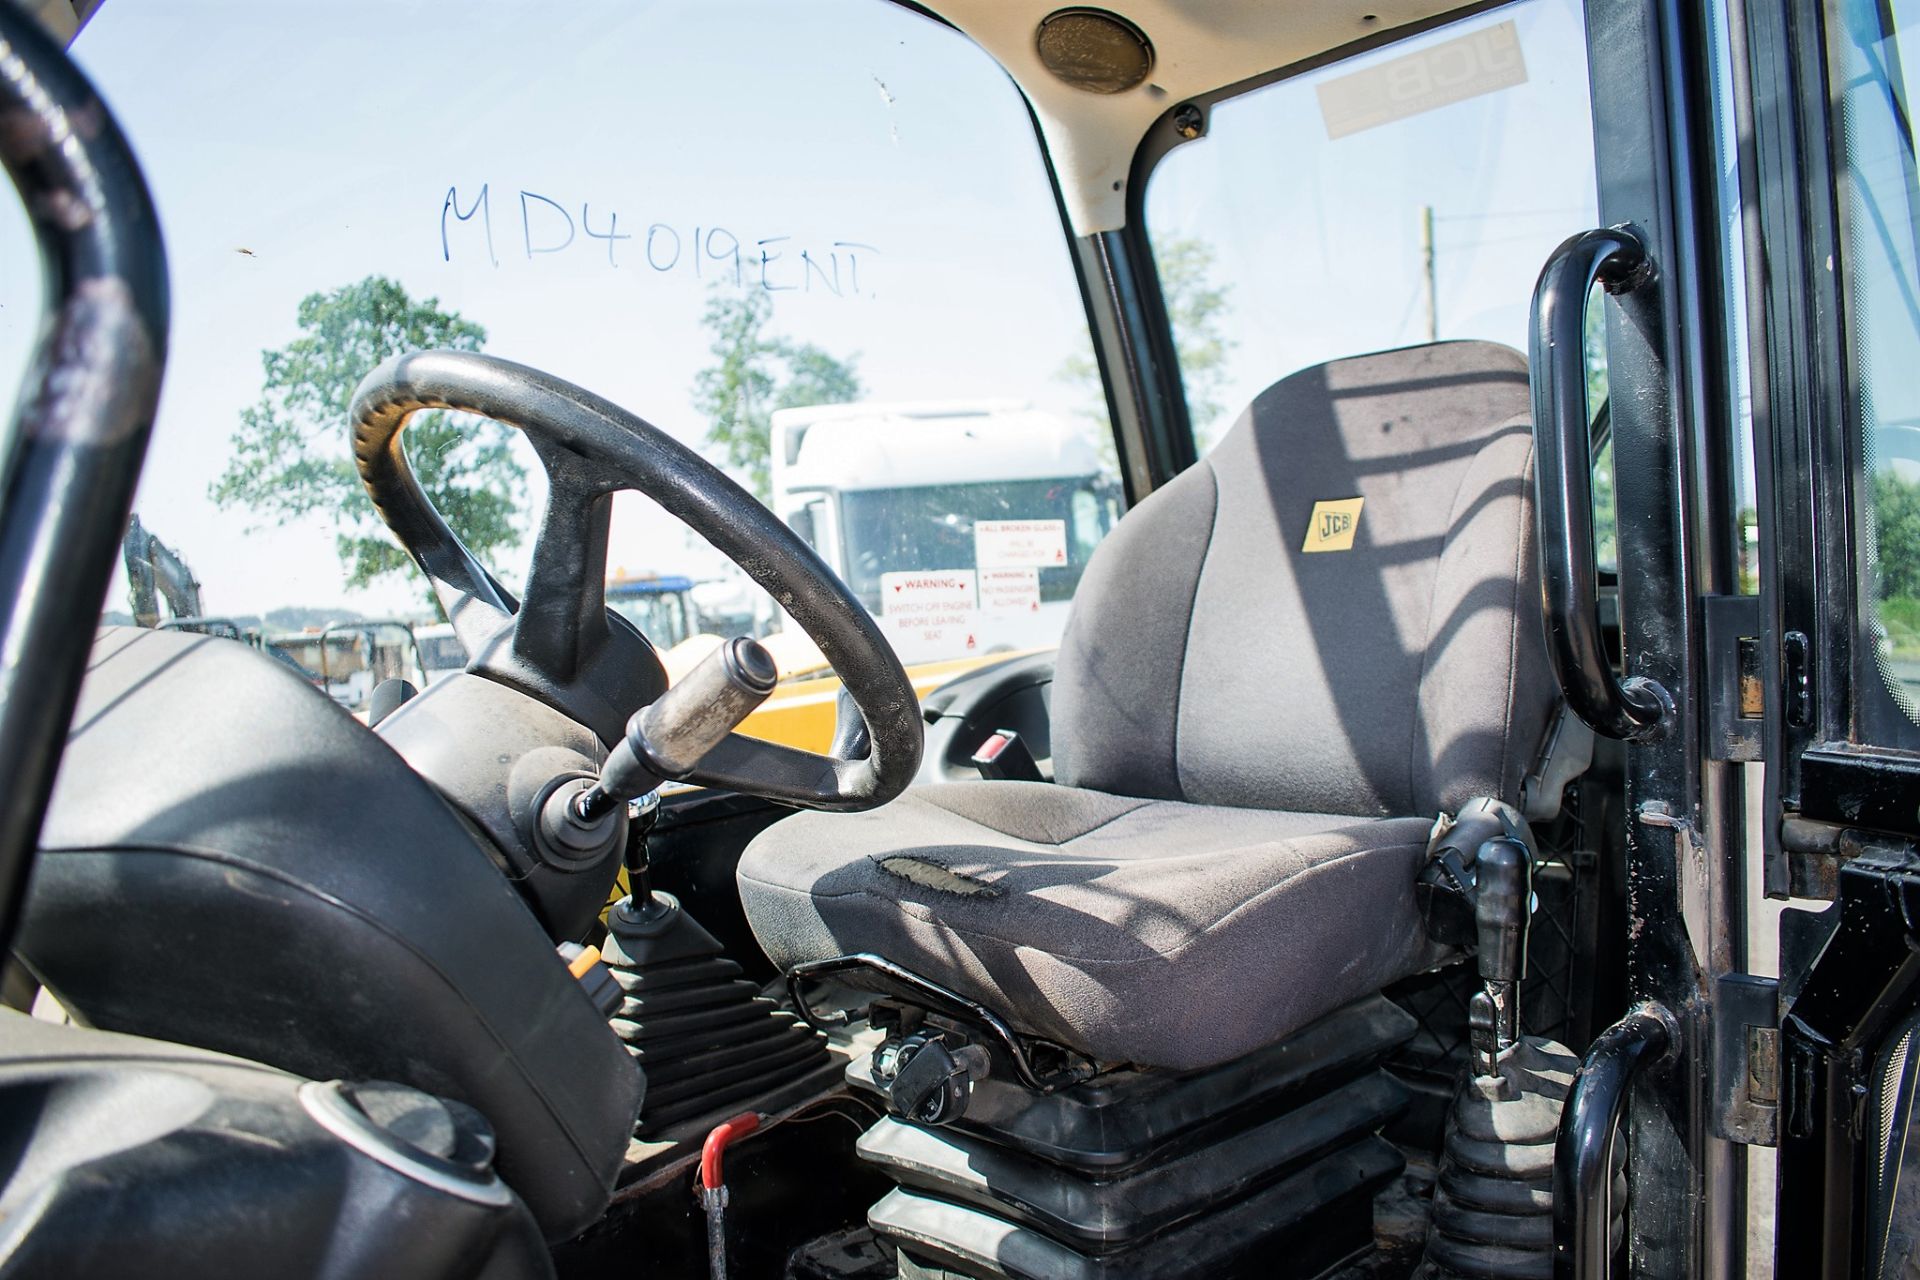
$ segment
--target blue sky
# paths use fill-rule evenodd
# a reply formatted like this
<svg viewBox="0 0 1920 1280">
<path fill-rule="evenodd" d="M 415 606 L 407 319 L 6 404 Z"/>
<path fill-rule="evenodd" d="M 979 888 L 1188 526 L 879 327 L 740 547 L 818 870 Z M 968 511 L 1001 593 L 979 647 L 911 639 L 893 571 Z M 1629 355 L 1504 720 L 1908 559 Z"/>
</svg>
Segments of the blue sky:
<svg viewBox="0 0 1920 1280">
<path fill-rule="evenodd" d="M 731 272 L 731 258 L 705 257 L 696 277 L 691 249 L 742 244 L 748 287 L 759 284 L 757 242 L 767 239 L 772 284 L 806 281 L 798 256 L 844 256 L 841 297 L 815 283 L 775 294 L 775 328 L 857 360 L 871 398 L 1021 397 L 1067 413 L 1084 407 L 1085 394 L 1056 373 L 1086 343 L 1076 288 L 1024 107 L 1001 71 L 963 38 L 878 0 L 535 3 L 506 0 L 446 4 L 326 0 L 108 0 L 74 48 L 133 138 L 159 202 L 175 281 L 172 358 L 139 508 L 148 526 L 184 553 L 205 585 L 208 610 L 248 614 L 285 604 L 410 608 L 418 598 L 399 582 L 349 599 L 324 521 L 269 530 L 206 499 L 240 411 L 260 394 L 260 350 L 291 340 L 299 298 L 379 272 L 487 327 L 489 350 L 574 380 L 694 442 L 706 427 L 689 402 L 693 375 L 708 358 L 698 319 L 712 271 Z M 1148 199 L 1155 229 L 1214 237 L 1239 339 L 1227 379 L 1233 408 L 1289 370 L 1331 356 L 1422 339 L 1415 208 L 1433 202 L 1442 215 L 1442 334 L 1520 341 L 1531 280 L 1554 242 L 1590 222 L 1592 172 L 1582 63 L 1572 5 L 1539 0 L 1474 22 L 1520 21 L 1530 83 L 1330 144 L 1304 85 L 1285 86 L 1218 113 L 1214 137 L 1170 157 Z M 22 366 L 40 288 L 19 213 L 0 205 L 0 377 Z M 637 499 L 619 508 L 612 564 L 710 573 L 713 561 Z M 468 204 L 485 183 L 494 233 L 490 258 L 475 222 L 441 221 L 449 188 Z M 1550 215 L 1476 222 L 1465 216 L 1490 207 Z"/>
</svg>

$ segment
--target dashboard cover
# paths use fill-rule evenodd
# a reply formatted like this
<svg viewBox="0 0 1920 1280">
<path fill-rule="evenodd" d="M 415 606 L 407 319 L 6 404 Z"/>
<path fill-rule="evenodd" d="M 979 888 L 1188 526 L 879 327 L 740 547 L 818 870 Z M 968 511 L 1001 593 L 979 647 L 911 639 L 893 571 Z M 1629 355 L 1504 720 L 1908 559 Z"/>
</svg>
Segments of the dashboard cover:
<svg viewBox="0 0 1920 1280">
<path fill-rule="evenodd" d="M 232 639 L 108 627 L 100 631 L 47 820 L 17 949 L 27 966 L 83 1023 L 239 1055 L 312 1078 L 389 1079 L 476 1106 L 498 1133 L 498 1168 L 553 1240 L 577 1233 L 604 1210 L 642 1098 L 643 1077 L 481 841 L 388 745 L 290 669 Z"/>
</svg>

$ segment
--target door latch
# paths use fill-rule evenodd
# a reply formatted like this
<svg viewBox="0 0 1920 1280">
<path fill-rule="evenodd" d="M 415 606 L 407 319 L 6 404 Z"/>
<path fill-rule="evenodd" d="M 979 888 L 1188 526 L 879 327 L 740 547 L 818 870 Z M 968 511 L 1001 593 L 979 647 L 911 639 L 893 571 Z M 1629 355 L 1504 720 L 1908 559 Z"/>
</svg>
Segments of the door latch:
<svg viewBox="0 0 1920 1280">
<path fill-rule="evenodd" d="M 1709 1124 L 1716 1137 L 1746 1145 L 1769 1147 L 1777 1145 L 1780 1090 L 1780 1036 L 1778 1026 L 1778 980 L 1746 974 L 1725 974 L 1716 981 L 1713 1020 L 1714 1039 Z"/>
</svg>

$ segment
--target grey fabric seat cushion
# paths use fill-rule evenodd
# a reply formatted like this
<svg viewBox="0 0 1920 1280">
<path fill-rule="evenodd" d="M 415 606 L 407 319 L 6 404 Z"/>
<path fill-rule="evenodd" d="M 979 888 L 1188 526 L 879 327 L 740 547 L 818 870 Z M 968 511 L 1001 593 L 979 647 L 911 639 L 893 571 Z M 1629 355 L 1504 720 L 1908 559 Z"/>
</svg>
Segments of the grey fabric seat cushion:
<svg viewBox="0 0 1920 1280">
<path fill-rule="evenodd" d="M 750 921 L 774 961 L 782 966 L 855 951 L 874 951 L 987 1004 L 1027 1031 L 1088 1052 L 1100 1060 L 1189 1070 L 1234 1059 L 1431 961 L 1411 893 L 1432 820 L 1377 820 L 1152 801 L 1042 783 L 980 782 L 917 788 L 883 809 L 859 815 L 799 814 L 754 840 L 740 863 L 738 882 Z"/>
</svg>

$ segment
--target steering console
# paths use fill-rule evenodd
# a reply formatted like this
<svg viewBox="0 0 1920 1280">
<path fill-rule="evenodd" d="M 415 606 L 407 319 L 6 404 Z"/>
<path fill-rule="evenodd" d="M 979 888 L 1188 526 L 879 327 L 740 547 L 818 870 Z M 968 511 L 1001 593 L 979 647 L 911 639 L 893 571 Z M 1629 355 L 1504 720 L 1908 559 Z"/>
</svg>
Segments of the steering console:
<svg viewBox="0 0 1920 1280">
<path fill-rule="evenodd" d="M 457 697 L 447 690 L 439 711 L 430 711 L 438 686 L 380 723 L 381 734 L 507 849 L 522 880 L 539 864 L 577 881 L 580 870 L 613 870 L 618 858 L 553 857 L 539 815 L 559 781 L 579 795 L 610 747 L 654 775 L 759 796 L 804 808 L 850 811 L 876 807 L 902 792 L 916 772 L 922 749 L 922 725 L 913 686 L 871 616 L 813 550 L 760 502 L 699 455 L 638 416 L 550 375 L 493 356 L 430 350 L 390 359 L 361 382 L 351 408 L 354 459 L 376 509 L 429 579 L 472 660 L 467 670 L 494 687 Z M 625 488 L 643 493 L 706 539 L 771 596 L 812 639 L 843 683 L 842 715 L 858 715 L 834 740 L 866 747 L 823 756 L 728 732 L 751 707 L 719 696 L 726 682 L 699 681 L 718 703 L 689 687 L 667 701 L 665 675 L 651 645 L 626 619 L 606 609 L 604 587 L 612 494 Z M 550 481 L 523 600 L 517 600 L 465 547 L 423 493 L 401 444 L 408 418 L 430 408 L 478 414 L 525 432 Z M 578 883 L 540 913 L 558 934 L 605 889 Z M 657 738 L 671 728 L 678 749 L 634 755 L 626 722 L 646 707 Z M 511 776 L 510 764 L 549 747 L 542 777 Z M 620 788 L 628 795 L 642 782 L 628 775 Z M 526 884 L 539 909 L 548 894 Z"/>
<path fill-rule="evenodd" d="M 709 541 L 771 595 L 813 640 L 848 690 L 870 733 L 871 751 L 863 759 L 838 759 L 729 734 L 684 776 L 688 781 L 777 799 L 800 807 L 852 811 L 878 806 L 903 791 L 918 766 L 922 736 L 916 696 L 898 660 L 866 610 L 809 546 L 751 495 L 700 456 L 646 421 L 573 385 L 504 359 L 463 352 L 431 351 L 389 359 L 362 382 L 352 404 L 354 454 L 363 480 L 378 512 L 431 580 L 479 673 L 529 693 L 589 726 L 608 744 L 622 740 L 626 718 L 663 685 L 657 662 L 614 640 L 626 624 L 605 609 L 604 580 L 611 495 L 628 487 L 648 496 Z M 408 417 L 430 407 L 480 414 L 527 433 L 551 484 L 523 602 L 517 602 L 468 552 L 424 495 L 399 444 Z"/>
</svg>

